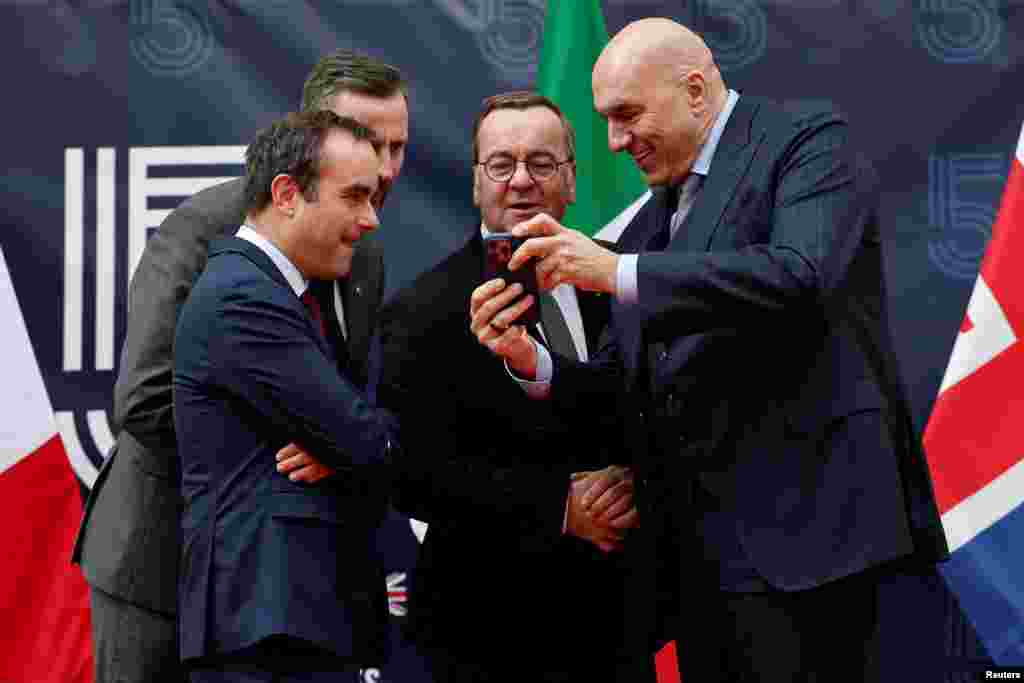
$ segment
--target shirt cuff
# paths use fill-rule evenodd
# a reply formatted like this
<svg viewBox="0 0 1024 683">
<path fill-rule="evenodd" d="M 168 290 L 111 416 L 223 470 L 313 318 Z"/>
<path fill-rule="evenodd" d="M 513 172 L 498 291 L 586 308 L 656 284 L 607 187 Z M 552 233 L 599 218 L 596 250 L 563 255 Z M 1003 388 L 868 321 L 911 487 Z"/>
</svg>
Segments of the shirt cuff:
<svg viewBox="0 0 1024 683">
<path fill-rule="evenodd" d="M 531 341 L 534 345 L 537 356 L 536 380 L 530 380 L 524 379 L 515 374 L 509 366 L 507 360 L 503 363 L 507 372 L 520 386 L 530 398 L 540 399 L 547 398 L 550 394 L 553 371 L 553 361 L 547 349 L 542 345 L 537 343 L 531 336 Z"/>
<path fill-rule="evenodd" d="M 570 477 L 570 481 L 567 493 L 564 509 L 562 529 L 561 533 L 564 535 L 567 533 L 567 527 L 569 507 L 571 499 L 572 491 L 572 481 Z"/>
<path fill-rule="evenodd" d="M 620 304 L 629 305 L 637 303 L 638 299 L 638 254 L 633 254 L 620 255 L 617 266 L 616 275 L 616 285 L 617 289 L 616 298 Z"/>
</svg>

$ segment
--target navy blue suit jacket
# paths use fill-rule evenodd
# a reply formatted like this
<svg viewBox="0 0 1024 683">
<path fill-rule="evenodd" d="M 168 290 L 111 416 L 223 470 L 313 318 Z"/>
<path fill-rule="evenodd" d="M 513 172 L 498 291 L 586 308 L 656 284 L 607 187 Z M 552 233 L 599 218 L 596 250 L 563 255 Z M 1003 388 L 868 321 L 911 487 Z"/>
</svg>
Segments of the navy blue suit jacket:
<svg viewBox="0 0 1024 683">
<path fill-rule="evenodd" d="M 779 103 L 743 95 L 726 126 L 709 173 L 684 224 L 664 251 L 639 255 L 637 306 L 613 306 L 611 343 L 590 366 L 557 359 L 551 398 L 565 411 L 587 415 L 616 399 L 627 403 L 643 486 L 640 496 L 646 536 L 666 538 L 665 529 L 687 528 L 684 491 L 694 476 L 735 516 L 740 544 L 753 567 L 769 584 L 784 590 L 806 589 L 896 558 L 913 557 L 929 562 L 945 557 L 946 549 L 921 448 L 913 429 L 890 348 L 876 176 L 850 143 L 846 121 L 827 104 Z M 639 212 L 618 241 L 621 253 L 639 253 L 673 211 L 662 190 Z M 662 561 L 673 551 L 661 546 Z"/>
<path fill-rule="evenodd" d="M 393 417 L 372 407 L 330 358 L 326 341 L 292 288 L 265 254 L 249 242 L 235 238 L 213 244 L 207 265 L 182 309 L 175 338 L 174 413 L 181 463 L 184 509 L 182 519 L 183 549 L 179 586 L 179 616 L 182 659 L 237 650 L 274 634 L 308 640 L 360 664 L 381 662 L 387 610 L 384 579 L 373 549 L 374 532 L 385 512 L 384 474 L 394 430 Z M 319 485 L 294 484 L 275 470 L 275 452 L 294 440 L 339 472 Z"/>
</svg>

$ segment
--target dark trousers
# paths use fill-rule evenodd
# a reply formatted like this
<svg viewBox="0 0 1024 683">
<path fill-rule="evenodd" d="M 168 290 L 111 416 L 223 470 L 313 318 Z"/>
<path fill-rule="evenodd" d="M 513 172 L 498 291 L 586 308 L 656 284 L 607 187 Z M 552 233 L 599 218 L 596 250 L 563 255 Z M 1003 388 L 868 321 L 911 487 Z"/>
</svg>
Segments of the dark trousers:
<svg viewBox="0 0 1024 683">
<path fill-rule="evenodd" d="M 320 648 L 306 641 L 284 636 L 273 636 L 245 649 L 195 659 L 187 662 L 189 683 L 357 683 L 359 679 L 358 668 L 347 659 Z"/>
<path fill-rule="evenodd" d="M 90 588 L 96 683 L 181 683 L 187 679 L 179 662 L 176 618 L 129 603 L 95 588 Z"/>
<path fill-rule="evenodd" d="M 677 646 L 680 671 L 683 681 L 735 683 L 812 683 L 828 681 L 858 682 L 878 680 L 876 646 L 878 572 L 867 572 L 804 591 L 792 592 L 731 593 L 715 592 L 707 596 L 697 596 L 685 606 Z"/>
<path fill-rule="evenodd" d="M 530 651 L 521 652 L 513 662 L 507 659 L 483 662 L 466 660 L 446 655 L 429 655 L 427 659 L 434 683 L 521 683 L 534 681 L 548 683 L 655 683 L 653 655 L 634 661 L 623 661 L 609 660 L 609 654 L 599 649 L 583 651 L 566 651 L 564 660 L 556 663 L 532 660 Z"/>
</svg>

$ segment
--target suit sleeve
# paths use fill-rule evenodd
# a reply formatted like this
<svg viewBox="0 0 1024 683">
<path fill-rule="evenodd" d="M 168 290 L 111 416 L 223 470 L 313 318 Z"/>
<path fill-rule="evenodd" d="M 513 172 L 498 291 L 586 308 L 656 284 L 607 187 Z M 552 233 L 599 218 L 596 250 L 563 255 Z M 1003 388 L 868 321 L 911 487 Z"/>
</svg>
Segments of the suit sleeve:
<svg viewBox="0 0 1024 683">
<path fill-rule="evenodd" d="M 232 223 L 237 226 L 241 219 L 241 204 L 233 199 L 213 213 L 206 213 L 188 205 L 180 207 L 169 215 L 148 241 L 130 284 L 128 326 L 114 393 L 114 421 L 117 429 L 125 429 L 147 448 L 175 449 L 176 445 L 172 400 L 173 340 L 180 309 L 206 262 L 209 241 Z"/>
<path fill-rule="evenodd" d="M 796 127 L 776 164 L 771 185 L 758 213 L 768 224 L 748 226 L 754 232 L 765 229 L 768 239 L 752 238 L 740 248 L 694 252 L 663 252 L 641 255 L 638 261 L 638 283 L 641 313 L 647 319 L 650 341 L 660 341 L 717 327 L 737 327 L 767 325 L 781 313 L 798 314 L 820 308 L 843 281 L 852 260 L 876 214 L 876 180 L 872 170 L 850 148 L 846 123 L 833 114 L 820 114 Z"/>
<path fill-rule="evenodd" d="M 224 300 L 217 319 L 216 352 L 211 364 L 220 372 L 219 383 L 254 409 L 261 419 L 302 445 L 324 463 L 336 468 L 386 463 L 390 453 L 389 443 L 397 440 L 397 424 L 390 414 L 371 405 L 360 391 L 339 373 L 312 336 L 313 330 L 299 303 L 281 301 L 277 284 L 268 283 L 260 287 L 248 288 L 229 294 Z"/>
</svg>

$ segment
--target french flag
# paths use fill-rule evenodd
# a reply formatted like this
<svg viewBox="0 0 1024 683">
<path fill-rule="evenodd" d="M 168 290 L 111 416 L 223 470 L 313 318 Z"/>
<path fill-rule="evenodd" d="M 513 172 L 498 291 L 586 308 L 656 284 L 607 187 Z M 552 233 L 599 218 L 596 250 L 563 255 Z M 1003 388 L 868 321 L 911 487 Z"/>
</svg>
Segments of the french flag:
<svg viewBox="0 0 1024 683">
<path fill-rule="evenodd" d="M 997 664 L 1024 664 L 1024 437 L 1024 273 L 1024 134 L 1022 130 L 990 241 L 924 435 L 924 444 L 952 559 L 942 566 L 942 573 Z"/>
<path fill-rule="evenodd" d="M 93 683 L 93 670 L 88 591 L 80 570 L 69 563 L 72 544 L 83 511 L 79 489 L 64 448 L 3 253 L 0 248 L 0 320 L 4 321 L 0 341 L 0 377 L 3 398 L 0 414 L 0 617 L 0 680 L 4 683 Z"/>
</svg>

